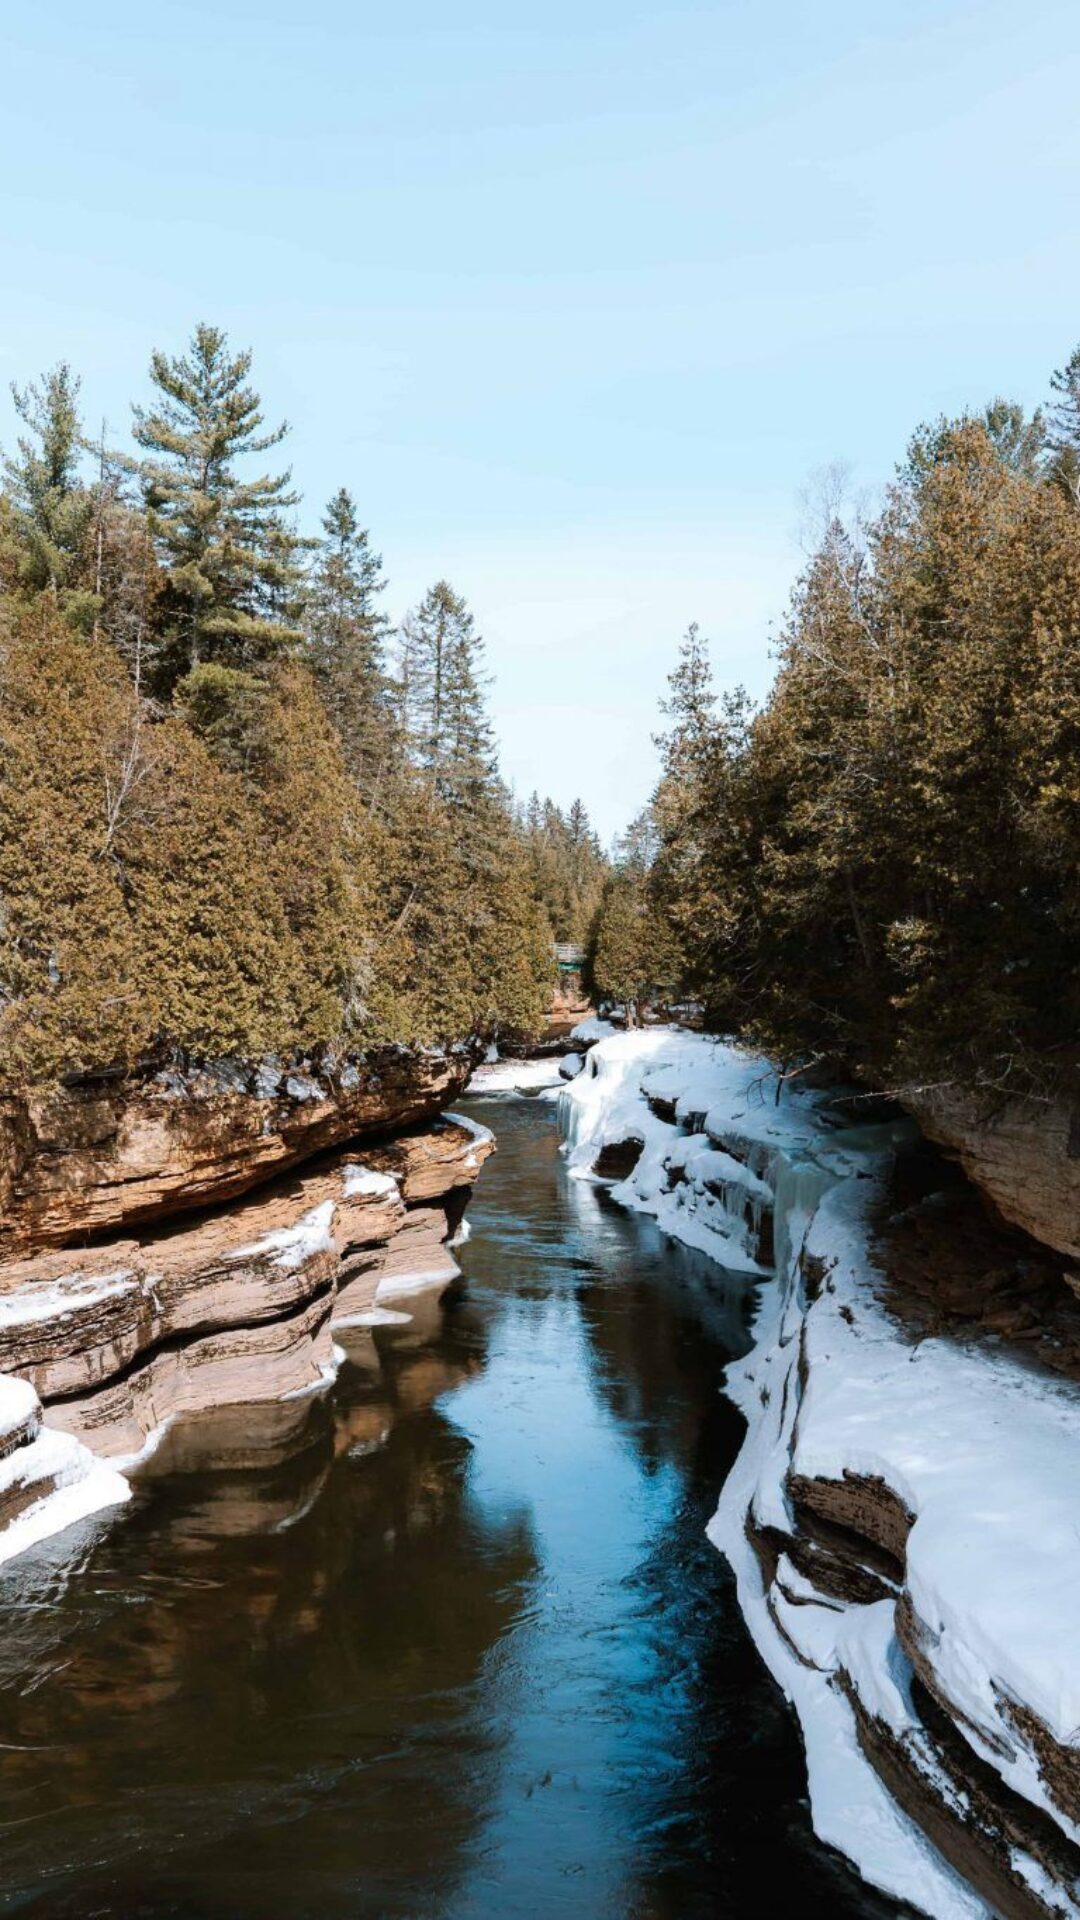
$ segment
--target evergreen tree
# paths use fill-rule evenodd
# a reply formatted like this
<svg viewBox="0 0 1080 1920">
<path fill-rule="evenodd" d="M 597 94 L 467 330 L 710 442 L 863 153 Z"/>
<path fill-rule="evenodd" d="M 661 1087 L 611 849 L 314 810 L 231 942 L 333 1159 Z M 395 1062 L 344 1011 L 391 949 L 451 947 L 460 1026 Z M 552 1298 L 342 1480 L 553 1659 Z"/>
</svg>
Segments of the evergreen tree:
<svg viewBox="0 0 1080 1920">
<path fill-rule="evenodd" d="M 439 581 L 402 623 L 400 666 L 405 717 L 415 759 L 445 803 L 476 812 L 492 797 L 496 784 L 494 743 L 485 701 L 486 681 L 483 663 L 483 644 L 465 600 L 445 581 Z"/>
<path fill-rule="evenodd" d="M 566 817 L 550 799 L 542 801 L 534 792 L 522 813 L 519 824 L 530 862 L 533 889 L 546 910 L 556 941 L 585 944 L 610 870 L 581 800 L 574 801 Z"/>
<path fill-rule="evenodd" d="M 597 917 L 590 957 L 590 974 L 599 993 L 624 1005 L 628 1026 L 638 1025 L 642 1009 L 658 992 L 675 985 L 679 972 L 679 956 L 669 928 L 648 897 L 648 870 L 638 865 L 640 848 L 634 849 L 627 863 L 618 869 L 607 885 Z"/>
<path fill-rule="evenodd" d="M 232 355 L 223 332 L 201 323 L 196 329 L 188 355 L 172 358 L 156 351 L 150 372 L 159 397 L 150 408 L 134 408 L 134 436 L 145 456 L 141 468 L 144 497 L 157 549 L 167 574 L 165 677 L 170 680 L 208 660 L 243 668 L 257 667 L 300 639 L 293 621 L 300 573 L 296 540 L 285 517 L 298 498 L 290 489 L 288 472 L 241 478 L 237 463 L 275 448 L 288 432 L 286 423 L 264 433 L 260 399 L 248 382 L 252 356 L 248 351 Z"/>
<path fill-rule="evenodd" d="M 4 473 L 11 505 L 19 573 L 30 590 L 50 593 L 71 626 L 90 626 L 97 610 L 93 595 L 82 586 L 78 577 L 93 512 L 93 498 L 81 479 L 79 470 L 83 444 L 78 405 L 80 382 L 63 361 L 38 383 L 31 382 L 24 390 L 12 385 L 13 404 L 27 432 L 19 437 L 17 454 L 4 460 Z"/>
<path fill-rule="evenodd" d="M 1050 477 L 1076 504 L 1080 504 L 1080 345 L 1073 351 L 1064 367 L 1055 371 L 1051 378 L 1051 389 L 1055 397 L 1050 406 L 1046 439 L 1050 457 L 1049 466 Z"/>
<path fill-rule="evenodd" d="M 340 488 L 330 501 L 322 521 L 323 533 L 309 585 L 306 619 L 310 655 L 326 711 L 339 733 L 347 766 L 366 798 L 372 798 L 393 744 L 394 727 L 385 652 L 389 621 L 376 604 L 385 587 L 381 556 L 372 550 L 367 532 L 360 527 L 354 500 L 345 488 Z"/>
<path fill-rule="evenodd" d="M 985 408 L 983 419 L 989 438 L 1003 462 L 1014 471 L 1031 479 L 1037 478 L 1046 447 L 1046 427 L 1043 411 L 1039 409 L 1029 418 L 1020 404 L 998 397 Z"/>
</svg>

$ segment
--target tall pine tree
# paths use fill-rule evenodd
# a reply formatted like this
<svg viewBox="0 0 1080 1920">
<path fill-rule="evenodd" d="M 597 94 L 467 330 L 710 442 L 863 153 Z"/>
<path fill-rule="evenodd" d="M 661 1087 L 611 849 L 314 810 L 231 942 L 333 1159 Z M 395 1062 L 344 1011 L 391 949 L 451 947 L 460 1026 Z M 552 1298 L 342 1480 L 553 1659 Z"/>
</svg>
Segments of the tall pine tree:
<svg viewBox="0 0 1080 1920">
<path fill-rule="evenodd" d="M 74 626 L 89 626 L 97 609 L 93 594 L 80 584 L 79 573 L 93 513 L 93 497 L 81 480 L 79 471 L 83 442 L 78 403 L 80 383 L 64 361 L 35 383 L 11 389 L 16 411 L 26 430 L 18 439 L 16 454 L 4 460 L 4 475 L 11 504 L 18 571 L 27 587 L 53 596 L 66 620 Z"/>
<path fill-rule="evenodd" d="M 310 656 L 326 709 L 340 737 L 347 765 L 365 798 L 373 799 L 393 746 L 394 729 L 385 651 L 390 622 L 376 604 L 385 587 L 381 556 L 372 550 L 367 532 L 360 527 L 355 504 L 347 489 L 341 487 L 329 502 L 322 521 L 323 534 L 309 582 L 306 621 Z"/>
<path fill-rule="evenodd" d="M 241 669 L 256 668 L 299 641 L 300 633 L 293 623 L 300 576 L 296 538 L 288 527 L 287 512 L 296 502 L 288 472 L 241 478 L 237 464 L 277 447 L 288 431 L 287 423 L 264 433 L 260 397 L 248 383 L 252 353 L 230 354 L 225 333 L 204 324 L 197 326 L 188 355 L 171 358 L 157 351 L 151 359 L 151 376 L 159 396 L 150 408 L 134 408 L 134 438 L 146 454 L 141 467 L 144 497 L 159 557 L 167 574 L 165 676 L 169 681 L 207 661 Z"/>
<path fill-rule="evenodd" d="M 496 786 L 495 754 L 491 727 L 486 710 L 483 644 L 465 600 L 444 580 L 429 590 L 421 603 L 403 622 L 401 640 L 401 680 L 405 717 L 415 759 L 443 801 L 459 808 L 476 811 L 491 797 Z"/>
</svg>

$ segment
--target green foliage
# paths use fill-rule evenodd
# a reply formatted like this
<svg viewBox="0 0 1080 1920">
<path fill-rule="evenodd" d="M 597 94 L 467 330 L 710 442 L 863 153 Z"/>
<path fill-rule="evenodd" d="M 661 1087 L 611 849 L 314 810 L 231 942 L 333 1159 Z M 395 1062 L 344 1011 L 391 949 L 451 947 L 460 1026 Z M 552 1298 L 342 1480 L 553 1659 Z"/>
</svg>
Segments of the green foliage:
<svg viewBox="0 0 1080 1920">
<path fill-rule="evenodd" d="M 97 613 L 97 599 L 80 585 L 77 576 L 93 510 L 92 498 L 78 477 L 83 440 L 78 409 L 79 382 L 63 362 L 37 382 L 21 390 L 12 383 L 13 402 L 27 432 L 19 438 L 17 454 L 3 462 L 12 519 L 8 536 L 22 581 L 33 590 L 50 593 L 71 626 L 88 628 Z"/>
<path fill-rule="evenodd" d="M 417 765 L 450 809 L 481 809 L 495 785 L 496 762 L 492 732 L 485 705 L 486 676 L 483 663 L 483 644 L 465 600 L 445 581 L 439 581 L 402 623 L 400 669 L 404 714 Z"/>
<path fill-rule="evenodd" d="M 163 685 L 207 660 L 248 668 L 275 657 L 302 637 L 292 622 L 297 611 L 300 582 L 299 542 L 283 516 L 297 502 L 286 473 L 241 478 L 236 464 L 276 448 L 288 431 L 286 424 L 264 433 L 260 397 L 247 382 L 252 360 L 250 351 L 232 355 L 221 330 L 200 324 L 186 356 L 153 355 L 150 372 L 159 396 L 153 406 L 134 408 L 134 438 L 144 454 L 140 472 L 149 522 L 168 584 L 162 664 Z"/>
<path fill-rule="evenodd" d="M 754 718 L 738 703 L 712 718 L 690 709 L 685 672 L 676 673 L 656 815 L 662 837 L 650 889 L 686 946 L 689 982 L 705 995 L 712 1025 L 741 1030 L 785 1058 L 827 1056 L 886 1085 L 944 1080 L 1018 1090 L 1048 1087 L 1073 1073 L 1080 1004 L 1080 519 L 1057 471 L 1038 458 L 1041 427 L 998 401 L 986 413 L 920 431 L 865 542 L 834 523 L 794 592 L 772 695 Z"/>
<path fill-rule="evenodd" d="M 441 1042 L 538 1029 L 553 977 L 552 934 L 522 835 L 499 781 L 485 699 L 482 645 L 465 601 L 443 582 L 425 598 L 406 637 L 401 681 L 388 668 L 381 564 L 344 489 L 330 502 L 316 543 L 293 528 L 287 475 L 244 477 L 244 463 L 278 445 L 285 428 L 264 432 L 248 354 L 232 355 L 218 329 L 199 327 L 187 357 L 153 356 L 156 405 L 134 412 L 140 461 L 82 441 L 75 380 L 65 366 L 15 398 L 27 429 L 0 488 L 0 1086 L 124 1070 L 180 1054 L 314 1055 L 325 1060 L 384 1041 Z M 93 480 L 82 477 L 82 455 L 93 453 Z"/>
<path fill-rule="evenodd" d="M 265 708 L 271 693 L 267 680 L 241 670 L 214 663 L 203 663 L 178 682 L 174 690 L 174 708 L 195 735 L 205 742 L 219 764 L 232 771 L 250 776 L 257 766 L 262 744 Z"/>
<path fill-rule="evenodd" d="M 593 984 L 601 996 L 624 1004 L 629 1024 L 635 1024 L 642 1006 L 667 994 L 682 976 L 683 968 L 678 944 L 670 920 L 659 904 L 650 884 L 657 851 L 656 830 L 650 809 L 636 818 L 617 848 L 615 869 L 607 882 L 592 931 L 589 969 Z"/>
<path fill-rule="evenodd" d="M 535 792 L 517 819 L 528 856 L 532 890 L 543 906 L 557 941 L 584 945 L 588 940 L 611 868 L 580 800 L 575 800 L 565 815 L 551 799 L 542 800 Z"/>
<path fill-rule="evenodd" d="M 261 872 L 259 850 L 243 795 L 178 721 L 149 724 L 118 659 L 107 645 L 71 636 L 44 610 L 32 609 L 8 625 L 0 670 L 0 1056 L 5 1084 L 124 1066 L 168 1041 L 198 1052 L 260 1051 L 295 1041 L 282 990 L 282 948 L 288 943 L 284 913 Z"/>
<path fill-rule="evenodd" d="M 382 558 L 372 550 L 367 532 L 360 527 L 355 502 L 344 487 L 332 497 L 322 521 L 323 535 L 309 582 L 305 614 L 309 655 L 327 712 L 340 737 L 348 769 L 367 798 L 376 800 L 400 746 L 395 703 L 385 655 L 389 621 L 376 604 L 386 585 L 381 575 Z"/>
</svg>

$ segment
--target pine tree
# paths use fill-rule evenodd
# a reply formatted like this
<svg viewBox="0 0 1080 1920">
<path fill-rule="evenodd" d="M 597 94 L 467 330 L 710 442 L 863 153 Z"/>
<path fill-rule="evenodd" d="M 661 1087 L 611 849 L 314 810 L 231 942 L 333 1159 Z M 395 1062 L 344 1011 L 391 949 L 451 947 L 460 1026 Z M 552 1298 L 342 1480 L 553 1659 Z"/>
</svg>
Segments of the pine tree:
<svg viewBox="0 0 1080 1920">
<path fill-rule="evenodd" d="M 639 849 L 635 849 L 629 864 L 619 869 L 608 884 L 597 916 L 590 962 L 591 977 L 601 995 L 623 1003 L 629 1027 L 638 1024 L 642 1008 L 658 991 L 674 985 L 679 975 L 679 952 L 663 917 L 655 911 L 648 894 L 647 871 L 637 867 Z"/>
<path fill-rule="evenodd" d="M 1049 469 L 1051 478 L 1076 504 L 1080 502 L 1080 345 L 1073 350 L 1064 368 L 1056 370 L 1051 377 L 1051 388 L 1056 398 L 1051 404 L 1046 439 L 1050 457 Z"/>
<path fill-rule="evenodd" d="M 983 418 L 987 433 L 1000 458 L 1010 469 L 1031 479 L 1037 477 L 1046 447 L 1046 426 L 1043 412 L 1038 408 L 1029 419 L 1020 403 L 1005 400 L 999 396 L 985 407 Z"/>
<path fill-rule="evenodd" d="M 310 655 L 326 711 L 340 736 L 346 764 L 365 797 L 372 799 L 393 744 L 394 729 L 385 651 L 390 622 L 376 604 L 385 587 L 381 556 L 372 550 L 367 532 L 360 527 L 354 500 L 344 487 L 329 502 L 322 522 L 323 534 L 309 584 L 306 619 Z"/>
<path fill-rule="evenodd" d="M 298 498 L 290 489 L 288 472 L 241 479 L 236 464 L 278 446 L 288 430 L 286 423 L 264 433 L 260 399 L 248 382 L 252 353 L 230 354 L 225 334 L 202 323 L 195 332 L 188 355 L 174 358 L 155 352 L 150 374 L 160 396 L 151 408 L 134 408 L 134 438 L 145 454 L 141 470 L 144 497 L 159 555 L 168 577 L 166 617 L 167 679 L 210 660 L 241 668 L 256 668 L 300 640 L 294 617 L 299 577 L 297 542 L 285 517 Z"/>
<path fill-rule="evenodd" d="M 486 679 L 483 666 L 483 644 L 465 600 L 444 580 L 429 590 L 418 608 L 408 615 L 402 625 L 400 667 L 406 723 L 417 763 L 445 803 L 475 811 L 492 796 L 496 783 L 493 737 L 485 702 Z"/>
<path fill-rule="evenodd" d="M 79 628 L 91 625 L 97 608 L 94 598 L 77 578 L 93 513 L 93 497 L 82 482 L 79 471 L 83 442 L 78 405 L 80 382 L 62 362 L 37 383 L 11 389 L 16 410 L 27 431 L 19 437 L 17 455 L 4 460 L 4 473 L 12 506 L 19 573 L 30 589 L 52 595 L 68 623 Z"/>
</svg>

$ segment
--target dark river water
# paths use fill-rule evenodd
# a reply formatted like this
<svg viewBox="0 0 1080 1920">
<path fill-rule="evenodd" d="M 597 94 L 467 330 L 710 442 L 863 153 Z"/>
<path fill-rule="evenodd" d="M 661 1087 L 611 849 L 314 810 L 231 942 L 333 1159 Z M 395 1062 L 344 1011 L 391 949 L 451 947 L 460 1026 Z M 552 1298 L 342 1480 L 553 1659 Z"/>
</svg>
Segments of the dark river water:
<svg viewBox="0 0 1080 1920">
<path fill-rule="evenodd" d="M 798 1734 L 742 1627 L 729 1570 L 703 1534 L 742 1425 L 718 1391 L 725 1360 L 746 1347 L 747 1287 L 563 1173 L 550 1102 L 507 1098 L 468 1103 L 499 1135 L 472 1205 L 463 1279 L 441 1303 L 414 1298 L 410 1322 L 346 1335 L 350 1360 L 326 1402 L 212 1417 L 173 1431 L 130 1505 L 68 1534 L 0 1574 L 0 1911 L 37 1916 L 189 1916 L 191 1920 L 549 1920 L 688 1920 L 714 1915 L 882 1916 L 893 1914 L 811 1838 Z"/>
</svg>

